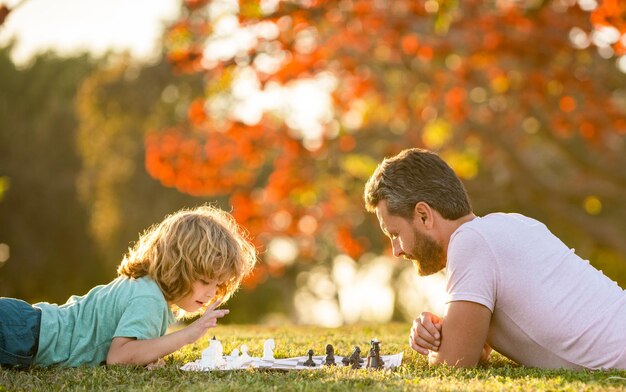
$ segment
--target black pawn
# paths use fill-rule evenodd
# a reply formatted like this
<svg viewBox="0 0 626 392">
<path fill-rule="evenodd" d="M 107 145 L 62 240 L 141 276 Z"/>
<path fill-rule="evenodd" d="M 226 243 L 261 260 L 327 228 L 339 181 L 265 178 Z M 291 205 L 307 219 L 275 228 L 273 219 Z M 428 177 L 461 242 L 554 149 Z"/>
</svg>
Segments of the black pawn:
<svg viewBox="0 0 626 392">
<path fill-rule="evenodd" d="M 366 368 L 381 369 L 384 367 L 384 362 L 380 355 L 380 350 L 379 341 L 374 338 L 371 342 L 371 347 L 368 355 Z"/>
<path fill-rule="evenodd" d="M 363 360 L 360 356 L 361 351 L 359 347 L 357 346 L 354 351 L 350 358 L 349 362 L 353 370 L 354 369 L 360 369 L 361 365 L 364 361 Z"/>
<path fill-rule="evenodd" d="M 326 348 L 326 352 L 325 365 L 328 366 L 334 366 L 336 365 L 334 355 L 334 348 L 331 344 L 327 344 Z"/>
<path fill-rule="evenodd" d="M 314 363 L 313 356 L 314 352 L 311 348 L 308 352 L 308 354 L 309 358 L 303 363 L 303 366 L 314 367 L 316 366 L 315 361 Z"/>
</svg>

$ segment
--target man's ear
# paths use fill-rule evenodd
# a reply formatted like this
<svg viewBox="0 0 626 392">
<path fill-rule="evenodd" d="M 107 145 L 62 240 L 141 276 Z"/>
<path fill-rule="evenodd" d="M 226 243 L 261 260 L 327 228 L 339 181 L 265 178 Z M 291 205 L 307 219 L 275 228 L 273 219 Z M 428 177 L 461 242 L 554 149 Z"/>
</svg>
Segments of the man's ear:
<svg viewBox="0 0 626 392">
<path fill-rule="evenodd" d="M 418 202 L 414 208 L 414 220 L 420 223 L 428 228 L 432 227 L 434 221 L 433 212 L 432 208 L 425 202 Z"/>
</svg>

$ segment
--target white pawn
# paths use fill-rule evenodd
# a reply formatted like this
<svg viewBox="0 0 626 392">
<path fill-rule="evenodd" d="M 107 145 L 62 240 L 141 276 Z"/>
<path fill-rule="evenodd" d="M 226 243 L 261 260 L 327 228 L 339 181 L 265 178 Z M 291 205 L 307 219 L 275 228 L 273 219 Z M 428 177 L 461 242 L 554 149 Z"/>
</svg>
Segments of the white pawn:
<svg viewBox="0 0 626 392">
<path fill-rule="evenodd" d="M 230 369 L 239 369 L 241 366 L 239 353 L 240 353 L 238 348 L 234 348 L 229 357 L 227 357 L 227 367 Z"/>
<path fill-rule="evenodd" d="M 249 364 L 253 362 L 253 361 L 252 357 L 248 354 L 248 348 L 246 344 L 242 344 L 240 348 L 241 354 L 240 358 L 239 359 L 241 366 L 244 366 Z"/>
<path fill-rule="evenodd" d="M 273 339 L 269 339 L 264 342 L 263 356 L 262 359 L 266 361 L 274 361 L 274 354 L 273 350 L 275 349 L 275 343 Z"/>
</svg>

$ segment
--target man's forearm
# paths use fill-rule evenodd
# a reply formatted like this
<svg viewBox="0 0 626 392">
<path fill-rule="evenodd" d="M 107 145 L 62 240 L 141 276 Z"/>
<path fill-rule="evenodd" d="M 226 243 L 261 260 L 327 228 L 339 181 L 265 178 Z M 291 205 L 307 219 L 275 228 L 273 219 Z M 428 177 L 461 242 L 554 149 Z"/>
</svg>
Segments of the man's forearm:
<svg viewBox="0 0 626 392">
<path fill-rule="evenodd" d="M 463 357 L 459 357 L 456 355 L 452 355 L 448 357 L 443 356 L 440 352 L 429 351 L 428 360 L 429 366 L 434 366 L 443 364 L 452 366 L 457 367 L 474 367 L 478 365 L 478 360 L 470 358 Z"/>
</svg>

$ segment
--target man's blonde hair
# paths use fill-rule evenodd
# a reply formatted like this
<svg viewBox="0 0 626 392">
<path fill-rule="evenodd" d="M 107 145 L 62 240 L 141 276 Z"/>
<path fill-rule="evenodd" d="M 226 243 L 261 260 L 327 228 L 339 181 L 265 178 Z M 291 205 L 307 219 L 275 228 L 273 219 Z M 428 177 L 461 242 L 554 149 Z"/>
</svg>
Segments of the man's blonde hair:
<svg viewBox="0 0 626 392">
<path fill-rule="evenodd" d="M 191 209 L 184 209 L 168 216 L 159 224 L 153 226 L 141 235 L 139 240 L 129 251 L 118 268 L 118 274 L 133 278 L 137 278 L 148 275 L 158 284 L 167 301 L 175 301 L 192 292 L 192 282 L 199 280 L 216 280 L 218 284 L 217 296 L 213 302 L 224 302 L 236 291 L 244 277 L 250 273 L 256 262 L 256 249 L 249 241 L 245 230 L 238 225 L 230 214 L 211 206 L 202 206 Z"/>
</svg>

